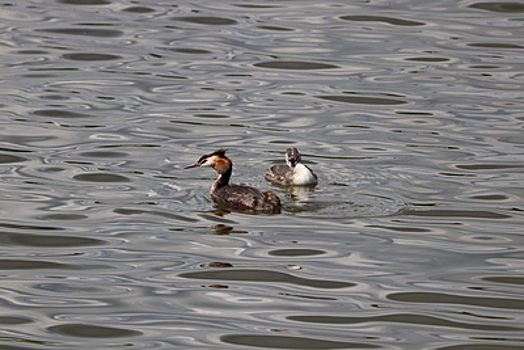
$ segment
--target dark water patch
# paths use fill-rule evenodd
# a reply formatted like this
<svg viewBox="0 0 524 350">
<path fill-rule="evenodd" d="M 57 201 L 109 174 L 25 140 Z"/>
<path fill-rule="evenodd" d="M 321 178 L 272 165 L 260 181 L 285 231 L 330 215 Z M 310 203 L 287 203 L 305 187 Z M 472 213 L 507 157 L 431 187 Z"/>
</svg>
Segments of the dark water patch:
<svg viewBox="0 0 524 350">
<path fill-rule="evenodd" d="M 504 49 L 524 49 L 524 46 L 519 45 L 515 44 L 503 43 L 495 43 L 491 42 L 489 43 L 473 43 L 467 44 L 468 46 L 473 47 L 487 48 Z"/>
<path fill-rule="evenodd" d="M 231 118 L 231 117 L 227 115 L 217 114 L 195 114 L 194 117 L 201 118 L 219 119 L 224 119 Z"/>
<path fill-rule="evenodd" d="M 499 194 L 486 194 L 484 195 L 476 195 L 469 197 L 472 199 L 476 199 L 484 201 L 498 201 L 505 200 L 509 199 L 508 196 Z"/>
<path fill-rule="evenodd" d="M 288 91 L 287 92 L 283 92 L 281 93 L 282 95 L 293 96 L 306 96 L 306 94 L 302 92 Z"/>
<path fill-rule="evenodd" d="M 43 55 L 50 54 L 50 52 L 48 51 L 32 49 L 29 49 L 25 50 L 20 50 L 16 51 L 17 54 L 26 55 Z"/>
<path fill-rule="evenodd" d="M 509 68 L 507 66 L 499 65 L 489 65 L 485 64 L 483 65 L 468 65 L 467 68 L 471 69 L 490 70 L 498 70 L 505 69 Z"/>
<path fill-rule="evenodd" d="M 33 151 L 31 150 L 25 150 L 10 148 L 4 147 L 0 147 L 0 151 L 14 152 L 19 153 L 33 153 Z"/>
<path fill-rule="evenodd" d="M 27 160 L 27 158 L 22 157 L 13 155 L 5 154 L 0 154 L 0 164 L 7 164 L 12 163 L 23 162 Z"/>
<path fill-rule="evenodd" d="M 129 178 L 121 175 L 104 173 L 87 173 L 85 174 L 81 174 L 73 176 L 74 179 L 79 181 L 92 182 L 110 183 L 121 182 L 127 182 L 131 181 Z"/>
<path fill-rule="evenodd" d="M 451 60 L 447 58 L 437 57 L 413 57 L 411 58 L 407 58 L 404 60 L 408 61 L 427 62 L 427 63 L 436 62 L 436 63 L 441 62 L 446 62 Z"/>
<path fill-rule="evenodd" d="M 395 111 L 395 114 L 405 115 L 409 115 L 426 116 L 433 116 L 434 114 L 435 113 L 426 112 L 422 112 L 400 111 Z M 419 120 L 414 122 L 418 123 L 427 123 L 427 121 L 423 120 Z"/>
<path fill-rule="evenodd" d="M 418 210 L 406 209 L 401 212 L 401 215 L 413 216 L 432 217 L 441 217 L 466 218 L 489 219 L 507 219 L 513 216 L 487 211 L 475 210 L 463 210 L 459 209 L 455 210 Z"/>
<path fill-rule="evenodd" d="M 522 135 L 514 135 L 512 136 L 504 136 L 499 138 L 499 141 L 502 142 L 513 144 L 522 145 L 524 145 L 524 137 L 523 139 Z M 524 120 L 524 116 L 518 117 L 516 115 L 515 119 L 520 120 Z"/>
<path fill-rule="evenodd" d="M 32 339 L 31 340 L 27 339 L 8 337 L 3 336 L 5 337 L 0 338 L 0 339 L 5 340 L 3 341 L 8 340 L 14 343 L 15 342 L 26 342 L 28 343 L 41 345 L 48 346 L 52 346 L 56 345 L 50 342 L 40 341 L 36 341 Z M 6 345 L 2 345 L 0 350 L 36 350 L 47 349 L 45 348 L 39 348 L 35 347 L 32 345 L 30 345 L 26 347 L 22 346 Z"/>
<path fill-rule="evenodd" d="M 220 337 L 220 340 L 229 344 L 261 348 L 284 349 L 350 349 L 354 348 L 363 349 L 369 349 L 380 348 L 377 346 L 363 343 L 351 342 L 343 342 L 311 338 L 309 337 L 286 336 L 270 335 L 261 335 L 233 334 Z"/>
<path fill-rule="evenodd" d="M 70 67 L 59 67 L 55 68 L 51 67 L 48 67 L 44 68 L 30 68 L 29 71 L 38 72 L 66 72 L 71 71 L 71 72 L 80 70 L 78 69 L 80 68 Z M 22 75 L 24 76 L 45 77 L 58 77 L 58 75 L 49 74 L 45 74 L 43 73 L 41 74 L 32 74 Z"/>
<path fill-rule="evenodd" d="M 4 259 L 0 259 L 0 269 L 11 270 L 24 270 L 29 269 L 27 270 L 38 269 L 71 269 L 72 267 L 71 265 L 46 261 L 28 260 Z"/>
<path fill-rule="evenodd" d="M 210 54 L 213 52 L 211 51 L 201 49 L 185 48 L 173 48 L 169 51 L 176 52 L 186 54 L 199 54 L 197 55 L 204 54 Z"/>
<path fill-rule="evenodd" d="M 260 9 L 266 9 L 281 8 L 284 6 L 276 5 L 271 5 L 263 4 L 265 5 L 249 4 L 233 4 L 231 5 L 237 7 L 241 8 Z"/>
<path fill-rule="evenodd" d="M 183 273 L 178 276 L 191 279 L 196 279 L 228 281 L 238 281 L 251 282 L 272 283 L 277 282 L 294 284 L 316 288 L 327 289 L 347 288 L 355 286 L 357 284 L 346 282 L 331 281 L 321 280 L 317 280 L 301 278 L 285 273 L 263 270 L 249 270 L 244 270 L 212 271 L 207 271 Z"/>
<path fill-rule="evenodd" d="M 96 37 L 119 37 L 123 35 L 123 32 L 118 30 L 101 29 L 89 28 L 54 28 L 49 29 L 43 29 L 38 31 L 59 34 L 74 35 L 78 35 Z"/>
<path fill-rule="evenodd" d="M 330 297 L 319 296 L 303 295 L 288 293 L 278 293 L 281 295 L 289 296 L 297 298 L 311 300 L 330 301 L 335 301 L 340 299 Z"/>
<path fill-rule="evenodd" d="M 264 25 L 266 26 L 258 26 L 257 28 L 265 30 L 278 31 L 285 31 L 283 32 L 291 31 L 295 31 L 295 29 L 291 28 L 282 27 L 276 26 L 270 26 Z"/>
<path fill-rule="evenodd" d="M 128 156 L 128 153 L 111 151 L 91 151 L 87 152 L 83 152 L 78 154 L 81 156 L 93 158 L 122 158 Z"/>
<path fill-rule="evenodd" d="M 482 2 L 480 3 L 475 3 L 468 6 L 468 7 L 472 8 L 485 10 L 493 12 L 508 13 L 524 13 L 524 4 L 517 2 Z"/>
<path fill-rule="evenodd" d="M 443 176 L 454 177 L 477 177 L 477 175 L 471 174 L 456 173 L 444 172 L 439 172 L 438 174 Z M 413 145 L 406 145 L 409 147 L 416 147 Z M 452 148 L 446 148 L 449 149 L 454 149 Z"/>
<path fill-rule="evenodd" d="M 317 98 L 337 102 L 356 104 L 382 105 L 399 105 L 409 103 L 406 101 L 397 99 L 383 98 L 376 97 L 354 96 L 330 95 L 320 95 L 315 97 Z"/>
<path fill-rule="evenodd" d="M 227 77 L 244 77 L 249 78 L 254 76 L 252 74 L 242 73 L 224 73 L 224 76 Z M 214 110 L 214 108 L 189 108 L 186 110 Z"/>
<path fill-rule="evenodd" d="M 359 125 L 343 125 L 343 127 L 347 128 L 364 129 L 373 129 L 373 128 L 369 126 Z"/>
<path fill-rule="evenodd" d="M 102 145 L 98 147 L 101 148 L 135 148 L 133 147 L 142 148 L 155 148 L 162 147 L 162 146 L 155 144 L 137 144 L 134 143 L 130 144 L 120 144 L 106 145 Z"/>
<path fill-rule="evenodd" d="M 71 5 L 82 5 L 86 6 L 99 5 L 108 5 L 112 3 L 112 1 L 110 0 L 58 0 L 58 3 L 61 3 Z"/>
<path fill-rule="evenodd" d="M 325 254 L 325 251 L 321 250 L 311 249 L 279 249 L 277 250 L 273 250 L 268 252 L 269 255 L 278 256 L 296 257 L 301 256 L 307 256 L 320 255 Z"/>
<path fill-rule="evenodd" d="M 392 314 L 390 315 L 386 315 L 367 317 L 324 316 L 313 315 L 311 316 L 290 316 L 286 318 L 293 321 L 323 324 L 356 324 L 373 322 L 371 323 L 397 323 L 417 325 L 424 325 L 442 327 L 446 327 L 477 330 L 496 331 L 521 331 L 522 328 L 507 326 L 488 325 L 482 324 L 467 323 L 447 320 L 442 318 L 412 314 Z"/>
<path fill-rule="evenodd" d="M 394 226 L 374 225 L 369 225 L 366 227 L 376 228 L 394 231 L 398 232 L 411 233 L 422 233 L 431 232 L 431 230 L 429 229 L 413 227 L 398 227 Z"/>
<path fill-rule="evenodd" d="M 504 164 L 484 163 L 481 163 L 477 164 L 470 164 L 456 165 L 457 168 L 467 170 L 493 170 L 514 169 L 512 168 L 517 169 L 524 168 L 524 164 Z"/>
<path fill-rule="evenodd" d="M 88 218 L 88 216 L 83 214 L 60 214 L 56 213 L 58 214 L 51 214 L 43 216 L 42 217 L 43 220 L 64 220 L 68 221 L 72 220 L 77 221 L 75 220 L 80 220 Z"/>
<path fill-rule="evenodd" d="M 292 145 L 297 143 L 295 141 L 285 140 L 272 140 L 268 142 L 271 144 L 288 145 Z M 284 154 L 283 153 L 282 151 L 266 151 L 269 153 L 276 153 L 280 155 Z M 282 161 L 279 159 L 277 160 L 273 160 L 276 161 Z M 271 163 L 273 161 L 272 159 Z"/>
<path fill-rule="evenodd" d="M 81 161 L 64 161 L 65 164 L 83 165 L 91 165 L 95 164 L 93 162 Z"/>
<path fill-rule="evenodd" d="M 181 80 L 185 80 L 190 79 L 186 76 L 172 75 L 166 74 L 162 74 L 158 73 L 157 76 L 157 77 L 161 78 L 172 79 Z"/>
<path fill-rule="evenodd" d="M 47 328 L 51 332 L 66 336 L 80 337 L 85 338 L 111 338 L 124 337 L 137 336 L 142 335 L 142 333 L 134 330 L 130 330 L 126 329 L 103 326 L 97 326 L 85 324 L 68 324 L 64 325 L 51 326 Z"/>
<path fill-rule="evenodd" d="M 506 284 L 510 284 L 523 285 L 524 287 L 524 277 L 516 276 L 493 276 L 489 277 L 485 277 L 481 279 L 489 282 L 501 283 Z"/>
<path fill-rule="evenodd" d="M 38 97 L 43 100 L 58 101 L 63 101 L 71 99 L 67 96 L 59 95 L 45 95 Z"/>
<path fill-rule="evenodd" d="M 291 70 L 311 70 L 332 69 L 338 68 L 340 67 L 335 65 L 329 64 L 312 62 L 296 61 L 272 61 L 268 62 L 255 63 L 254 66 L 264 68 L 276 69 Z"/>
<path fill-rule="evenodd" d="M 520 310 L 524 309 L 524 300 L 504 298 L 489 298 L 454 295 L 441 293 L 423 292 L 404 292 L 389 294 L 387 298 L 394 301 L 398 301 L 414 303 L 446 304 L 453 304 L 477 306 L 491 308 Z"/>
<path fill-rule="evenodd" d="M 0 316 L 0 324 L 11 325 L 15 325 L 32 323 L 34 321 L 30 319 L 25 317 L 11 316 Z"/>
<path fill-rule="evenodd" d="M 60 118 L 74 118 L 72 119 L 81 118 L 87 118 L 92 117 L 92 115 L 66 110 L 48 109 L 44 109 L 46 110 L 37 110 L 32 112 L 32 114 L 39 116 L 47 117 Z"/>
<path fill-rule="evenodd" d="M 221 17 L 207 16 L 201 16 L 199 17 L 178 17 L 174 18 L 174 20 L 179 21 L 197 24 L 210 25 L 215 25 L 219 26 L 226 25 L 233 25 L 238 23 L 238 22 L 232 19 L 225 18 Z"/>
<path fill-rule="evenodd" d="M 105 244 L 105 242 L 97 239 L 71 236 L 38 235 L 14 233 L 0 233 L 0 243 L 2 244 L 20 246 L 43 247 L 64 247 L 85 246 L 89 246 Z"/>
<path fill-rule="evenodd" d="M 158 216 L 170 219 L 194 223 L 200 220 L 184 216 L 171 213 L 167 213 L 158 211 L 146 210 L 129 209 L 123 208 L 117 208 L 113 210 L 116 214 L 127 215 L 145 215 L 143 214 Z"/>
<path fill-rule="evenodd" d="M 151 8 L 143 6 L 132 6 L 121 10 L 123 11 L 133 13 L 148 13 L 155 12 L 155 10 Z"/>
<path fill-rule="evenodd" d="M 0 227 L 3 227 L 12 229 L 33 230 L 45 230 L 43 231 L 52 230 L 64 230 L 64 228 L 59 227 L 43 226 L 29 225 L 25 225 L 6 223 L 1 223 L 0 221 Z"/>
<path fill-rule="evenodd" d="M 65 54 L 62 56 L 66 59 L 76 61 L 100 61 L 117 60 L 122 58 L 121 56 L 110 54 L 87 53 L 72 53 L 70 54 Z"/>
<path fill-rule="evenodd" d="M 346 16 L 339 17 L 343 20 L 349 21 L 368 22 L 381 22 L 393 25 L 402 26 L 422 26 L 426 23 L 415 21 L 405 20 L 397 18 L 391 17 L 378 16 L 362 15 L 350 15 Z"/>
<path fill-rule="evenodd" d="M 514 346 L 510 345 L 503 345 L 499 342 L 488 344 L 485 342 L 481 343 L 474 342 L 467 344 L 454 345 L 434 348 L 436 350 L 523 350 L 523 346 L 519 345 Z M 499 338 L 497 339 L 491 339 L 494 340 L 500 340 L 511 341 L 512 339 Z"/>
</svg>

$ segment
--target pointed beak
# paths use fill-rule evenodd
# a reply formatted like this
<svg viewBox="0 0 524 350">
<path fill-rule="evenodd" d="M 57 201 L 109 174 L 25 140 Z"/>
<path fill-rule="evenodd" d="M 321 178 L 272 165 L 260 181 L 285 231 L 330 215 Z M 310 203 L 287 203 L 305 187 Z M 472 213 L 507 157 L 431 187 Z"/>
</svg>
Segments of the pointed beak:
<svg viewBox="0 0 524 350">
<path fill-rule="evenodd" d="M 196 163 L 196 164 L 185 167 L 184 169 L 188 169 L 198 167 L 200 167 L 200 164 Z"/>
</svg>

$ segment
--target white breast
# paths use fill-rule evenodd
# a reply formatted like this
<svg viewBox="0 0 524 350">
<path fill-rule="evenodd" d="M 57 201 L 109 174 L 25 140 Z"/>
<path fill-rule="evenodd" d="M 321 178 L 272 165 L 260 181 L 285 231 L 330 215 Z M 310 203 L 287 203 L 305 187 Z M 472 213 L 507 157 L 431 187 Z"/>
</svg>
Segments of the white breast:
<svg viewBox="0 0 524 350">
<path fill-rule="evenodd" d="M 312 185 L 317 184 L 317 178 L 315 174 L 307 167 L 304 165 L 300 163 L 295 166 L 294 170 L 293 179 L 293 184 L 296 185 Z"/>
</svg>

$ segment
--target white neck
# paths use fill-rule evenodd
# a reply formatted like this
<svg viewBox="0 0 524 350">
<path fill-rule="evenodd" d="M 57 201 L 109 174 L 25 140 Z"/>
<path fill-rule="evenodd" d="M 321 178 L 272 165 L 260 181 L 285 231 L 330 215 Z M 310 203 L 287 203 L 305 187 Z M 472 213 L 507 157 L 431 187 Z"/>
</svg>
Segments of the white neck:
<svg viewBox="0 0 524 350">
<path fill-rule="evenodd" d="M 304 165 L 299 163 L 295 167 L 293 173 L 293 183 L 297 185 L 310 185 L 315 184 L 317 183 L 317 179 L 315 175 L 313 174 L 311 170 Z"/>
</svg>

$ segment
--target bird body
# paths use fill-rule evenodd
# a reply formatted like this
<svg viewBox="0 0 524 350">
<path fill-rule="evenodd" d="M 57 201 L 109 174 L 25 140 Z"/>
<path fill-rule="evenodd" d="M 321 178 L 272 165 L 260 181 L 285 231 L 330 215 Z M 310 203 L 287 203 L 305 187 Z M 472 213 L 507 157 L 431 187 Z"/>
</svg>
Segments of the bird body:
<svg viewBox="0 0 524 350">
<path fill-rule="evenodd" d="M 281 209 L 281 204 L 277 195 L 270 191 L 261 191 L 251 186 L 239 185 L 230 185 L 229 181 L 231 177 L 233 164 L 229 158 L 225 156 L 226 149 L 219 149 L 219 150 L 201 157 L 196 164 L 186 167 L 185 169 L 197 167 L 210 167 L 217 171 L 218 176 L 211 188 L 211 195 L 213 200 L 223 207 L 235 210 L 250 212 L 277 212 Z"/>
<path fill-rule="evenodd" d="M 318 177 L 310 168 L 305 165 L 300 163 L 301 159 L 301 155 L 295 147 L 286 149 L 286 164 L 274 165 L 263 174 L 266 180 L 279 185 L 286 186 L 315 186 L 318 182 Z"/>
</svg>

